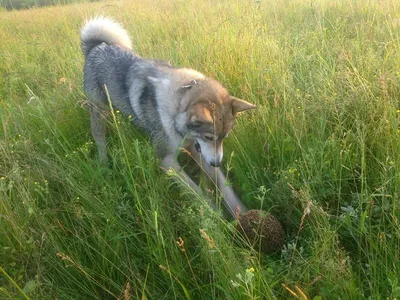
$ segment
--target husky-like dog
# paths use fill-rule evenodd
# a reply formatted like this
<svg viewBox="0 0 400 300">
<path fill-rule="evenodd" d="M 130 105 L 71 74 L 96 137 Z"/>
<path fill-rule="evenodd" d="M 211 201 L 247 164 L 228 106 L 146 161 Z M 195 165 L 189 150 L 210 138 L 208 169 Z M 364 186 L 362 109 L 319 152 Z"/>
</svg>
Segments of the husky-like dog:
<svg viewBox="0 0 400 300">
<path fill-rule="evenodd" d="M 144 59 L 133 53 L 129 35 L 119 24 L 108 18 L 98 17 L 86 22 L 81 31 L 81 47 L 85 56 L 84 77 L 84 89 L 90 104 L 90 117 L 92 134 L 97 145 L 100 159 L 103 164 L 107 164 L 105 111 L 109 109 L 108 98 L 111 100 L 112 106 L 123 114 L 132 117 L 132 122 L 149 133 L 153 144 L 164 168 L 168 169 L 173 168 L 197 193 L 201 193 L 200 189 L 183 171 L 177 161 L 177 151 L 182 148 L 187 149 L 196 161 L 214 182 L 222 193 L 225 206 L 233 217 L 238 210 L 243 213 L 247 210 L 235 194 L 230 186 L 227 186 L 225 177 L 218 167 L 223 157 L 223 141 L 232 129 L 237 114 L 257 106 L 229 95 L 228 91 L 219 83 L 194 70 L 185 68 L 176 68 L 163 61 Z"/>
</svg>

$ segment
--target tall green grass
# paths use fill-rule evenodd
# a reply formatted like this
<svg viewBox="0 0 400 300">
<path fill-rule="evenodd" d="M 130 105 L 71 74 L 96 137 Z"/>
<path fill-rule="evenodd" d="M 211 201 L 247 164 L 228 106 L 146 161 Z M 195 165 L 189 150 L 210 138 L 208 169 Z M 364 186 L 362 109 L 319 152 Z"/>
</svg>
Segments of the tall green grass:
<svg viewBox="0 0 400 300">
<path fill-rule="evenodd" d="M 400 3 L 394 0 L 380 1 L 238 1 L 187 1 L 146 0 L 130 3 L 121 1 L 73 5 L 14 12 L 0 12 L 0 242 L 0 298 L 67 299 L 221 299 L 270 299 L 274 298 L 325 299 L 394 299 L 400 297 L 399 267 L 400 253 L 399 205 L 400 195 L 400 46 Z M 119 113 L 111 120 L 108 149 L 112 163 L 108 171 L 98 165 L 96 150 L 89 129 L 89 120 L 82 88 L 83 57 L 80 51 L 79 30 L 84 19 L 98 14 L 112 16 L 125 25 L 133 38 L 135 51 L 145 57 L 161 58 L 179 66 L 192 67 L 224 83 L 234 95 L 257 104 L 258 110 L 240 117 L 226 144 L 225 166 L 235 189 L 249 208 L 269 210 L 284 223 L 287 243 L 281 253 L 267 257 L 251 247 L 234 231 L 234 224 L 210 209 L 205 200 L 194 195 L 163 172 L 148 139 L 135 129 Z"/>
<path fill-rule="evenodd" d="M 53 5 L 64 5 L 73 3 L 90 2 L 95 2 L 100 0 L 0 0 L 0 8 L 3 8 L 9 10 L 18 10 L 25 9 L 34 8 Z"/>
</svg>

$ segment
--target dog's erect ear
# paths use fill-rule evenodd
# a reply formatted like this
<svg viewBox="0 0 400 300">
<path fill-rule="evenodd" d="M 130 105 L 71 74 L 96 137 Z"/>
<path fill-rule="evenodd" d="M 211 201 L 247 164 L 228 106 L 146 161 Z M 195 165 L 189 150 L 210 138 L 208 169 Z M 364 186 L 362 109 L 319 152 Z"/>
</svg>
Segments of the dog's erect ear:
<svg viewBox="0 0 400 300">
<path fill-rule="evenodd" d="M 248 102 L 241 99 L 235 97 L 231 97 L 232 105 L 232 111 L 234 115 L 241 112 L 252 109 L 255 109 L 256 107 L 256 106 Z"/>
<path fill-rule="evenodd" d="M 201 123 L 211 123 L 212 125 L 213 121 L 212 112 L 205 105 L 201 104 L 197 104 L 192 108 L 191 112 L 190 123 L 192 127 L 195 127 L 201 125 Z"/>
<path fill-rule="evenodd" d="M 184 90 L 188 90 L 192 88 L 193 86 L 197 84 L 197 81 L 193 79 L 194 80 L 192 80 L 188 83 L 180 87 Z"/>
</svg>

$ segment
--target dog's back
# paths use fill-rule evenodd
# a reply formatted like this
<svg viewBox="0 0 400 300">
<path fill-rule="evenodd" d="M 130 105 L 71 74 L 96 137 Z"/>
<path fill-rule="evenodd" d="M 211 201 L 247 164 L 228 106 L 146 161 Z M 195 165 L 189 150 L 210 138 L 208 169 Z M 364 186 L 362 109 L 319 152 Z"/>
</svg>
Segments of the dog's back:
<svg viewBox="0 0 400 300">
<path fill-rule="evenodd" d="M 84 89 L 90 101 L 99 106 L 107 106 L 107 93 L 104 89 L 106 85 L 109 95 L 114 99 L 119 99 L 118 103 L 114 104 L 117 109 L 128 115 L 132 115 L 133 111 L 129 103 L 129 95 L 126 80 L 129 69 L 135 59 L 131 51 L 131 42 L 127 33 L 120 25 L 109 19 L 100 17 L 92 20 L 87 21 L 81 32 L 81 44 L 82 50 L 85 56 L 84 75 Z"/>
<path fill-rule="evenodd" d="M 112 103 L 113 107 L 125 115 L 132 116 L 133 121 L 138 125 L 149 131 L 149 127 L 157 126 L 159 122 L 153 122 L 160 118 L 154 115 L 156 109 L 155 90 L 147 78 L 152 76 L 156 77 L 158 72 L 159 67 L 165 67 L 168 65 L 157 61 L 145 60 L 135 55 L 131 49 L 131 42 L 127 33 L 120 25 L 109 19 L 100 17 L 95 19 L 90 20 L 86 23 L 81 32 L 82 50 L 85 56 L 84 75 L 84 90 L 90 102 L 98 108 L 108 108 L 108 95 Z M 152 112 L 150 117 L 148 111 Z"/>
<path fill-rule="evenodd" d="M 117 45 L 113 45 L 101 44 L 91 49 L 86 58 L 84 69 L 84 88 L 89 100 L 98 105 L 107 105 L 107 94 L 105 87 L 106 85 L 108 93 L 111 98 L 116 100 L 113 105 L 122 112 L 127 115 L 133 115 L 134 113 L 129 103 L 129 89 L 126 80 L 129 69 L 134 61 L 136 59 L 131 52 Z"/>
<path fill-rule="evenodd" d="M 143 59 L 132 52 L 130 38 L 122 27 L 113 21 L 105 18 L 98 18 L 87 21 L 81 32 L 82 50 L 85 56 L 84 77 L 84 89 L 90 104 L 92 131 L 101 148 L 105 148 L 104 133 L 105 129 L 103 125 L 102 116 L 109 106 L 108 97 L 116 110 L 127 116 L 131 116 L 132 122 L 146 131 L 150 134 L 159 154 L 165 153 L 168 138 L 161 120 L 159 109 L 159 102 L 167 100 L 163 92 L 159 90 L 158 80 L 167 77 L 168 70 L 173 70 L 172 66 L 162 61 Z M 106 161 L 105 154 L 100 153 L 102 160 Z"/>
</svg>

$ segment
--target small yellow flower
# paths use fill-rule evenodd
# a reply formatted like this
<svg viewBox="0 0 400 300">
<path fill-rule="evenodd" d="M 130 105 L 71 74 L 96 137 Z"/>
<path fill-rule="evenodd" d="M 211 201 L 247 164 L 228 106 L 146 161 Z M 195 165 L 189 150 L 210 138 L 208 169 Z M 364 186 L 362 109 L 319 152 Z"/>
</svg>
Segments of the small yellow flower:
<svg viewBox="0 0 400 300">
<path fill-rule="evenodd" d="M 254 273 L 254 271 L 255 271 L 253 267 L 252 267 L 248 269 L 249 272 Z"/>
</svg>

